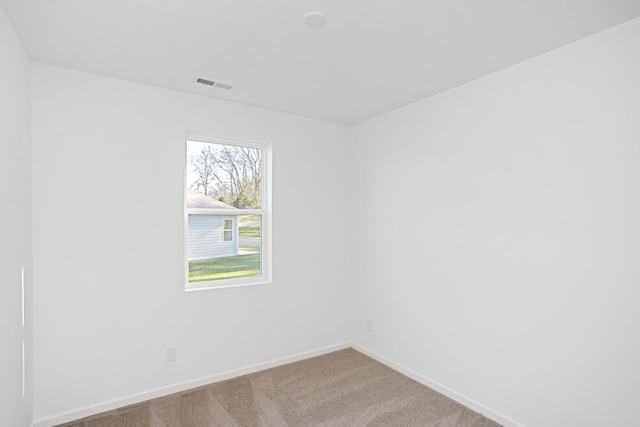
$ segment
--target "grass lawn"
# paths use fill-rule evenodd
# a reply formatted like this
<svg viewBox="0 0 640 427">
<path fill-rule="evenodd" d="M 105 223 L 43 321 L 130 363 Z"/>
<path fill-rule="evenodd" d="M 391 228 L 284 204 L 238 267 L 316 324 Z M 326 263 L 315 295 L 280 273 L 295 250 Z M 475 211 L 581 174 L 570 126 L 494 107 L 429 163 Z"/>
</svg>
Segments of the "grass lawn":
<svg viewBox="0 0 640 427">
<path fill-rule="evenodd" d="M 242 237 L 261 237 L 260 216 L 254 215 L 245 215 L 239 217 L 238 226 L 239 224 L 239 235 Z"/>
<path fill-rule="evenodd" d="M 260 276 L 260 253 L 254 253 L 250 254 L 225 257 L 201 260 L 189 261 L 189 282 L 195 282 L 256 276 Z"/>
<path fill-rule="evenodd" d="M 260 237 L 260 227 L 254 226 L 249 226 L 245 227 L 241 225 L 240 224 L 239 231 L 239 235 L 242 237 Z"/>
</svg>

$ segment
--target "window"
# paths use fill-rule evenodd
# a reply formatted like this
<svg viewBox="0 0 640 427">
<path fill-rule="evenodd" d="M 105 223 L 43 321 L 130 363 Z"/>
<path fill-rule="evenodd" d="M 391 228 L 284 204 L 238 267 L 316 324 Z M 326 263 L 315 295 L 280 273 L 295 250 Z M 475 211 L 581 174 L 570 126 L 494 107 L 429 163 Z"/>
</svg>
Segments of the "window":
<svg viewBox="0 0 640 427">
<path fill-rule="evenodd" d="M 233 239 L 233 230 L 232 226 L 233 224 L 233 220 L 229 219 L 225 219 L 224 222 L 223 235 L 223 239 L 225 242 L 228 241 L 232 241 Z"/>
<path fill-rule="evenodd" d="M 186 253 L 186 290 L 193 290 L 264 283 L 270 281 L 270 177 L 269 173 L 270 159 L 270 145 L 265 143 L 245 142 L 187 136 L 186 147 L 185 229 Z"/>
</svg>

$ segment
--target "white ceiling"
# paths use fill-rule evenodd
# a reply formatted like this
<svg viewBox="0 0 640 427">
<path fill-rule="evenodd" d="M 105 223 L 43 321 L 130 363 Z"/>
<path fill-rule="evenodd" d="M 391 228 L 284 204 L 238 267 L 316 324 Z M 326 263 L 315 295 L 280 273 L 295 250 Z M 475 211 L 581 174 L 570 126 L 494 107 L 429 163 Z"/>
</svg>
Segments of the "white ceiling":
<svg viewBox="0 0 640 427">
<path fill-rule="evenodd" d="M 640 15 L 640 0 L 168 0 L 0 0 L 32 60 L 118 78 L 350 125 L 413 102 L 561 46 Z M 302 22 L 302 16 L 311 9 L 324 12 L 329 20 L 323 28 L 308 28 Z M 234 84 L 235 90 L 228 91 L 195 83 L 197 77 Z"/>
</svg>

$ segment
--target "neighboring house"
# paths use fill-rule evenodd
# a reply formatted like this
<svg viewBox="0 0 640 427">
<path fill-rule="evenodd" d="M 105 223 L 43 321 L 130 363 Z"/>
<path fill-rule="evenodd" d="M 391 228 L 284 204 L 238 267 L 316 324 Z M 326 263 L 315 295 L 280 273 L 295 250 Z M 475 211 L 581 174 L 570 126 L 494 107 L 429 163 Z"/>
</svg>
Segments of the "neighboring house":
<svg viewBox="0 0 640 427">
<path fill-rule="evenodd" d="M 194 260 L 205 259 L 238 255 L 238 216 L 236 208 L 198 192 L 187 190 L 188 235 L 188 260 Z M 206 212 L 210 209 L 228 210 L 230 214 L 211 214 Z"/>
</svg>

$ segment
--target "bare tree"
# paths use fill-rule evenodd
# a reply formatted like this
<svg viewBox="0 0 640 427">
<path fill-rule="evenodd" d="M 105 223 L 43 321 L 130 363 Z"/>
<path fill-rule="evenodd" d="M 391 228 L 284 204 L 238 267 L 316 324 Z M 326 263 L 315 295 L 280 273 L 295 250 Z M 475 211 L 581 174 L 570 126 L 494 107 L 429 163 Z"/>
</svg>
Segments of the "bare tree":
<svg viewBox="0 0 640 427">
<path fill-rule="evenodd" d="M 226 145 L 218 145 L 217 162 L 215 170 L 215 176 L 218 192 L 226 200 L 238 208 L 256 208 L 260 206 L 260 201 L 261 151 L 255 148 Z"/>
<path fill-rule="evenodd" d="M 210 195 L 210 194 L 215 176 L 216 158 L 216 153 L 212 146 L 208 146 L 201 149 L 199 153 L 191 155 L 189 161 L 193 172 L 197 175 L 197 179 L 190 187 L 197 192 L 200 188 L 205 195 Z"/>
<path fill-rule="evenodd" d="M 256 148 L 232 145 L 214 144 L 209 144 L 198 153 L 191 155 L 189 161 L 193 171 L 198 178 L 190 187 L 198 192 L 201 188 L 205 195 L 209 195 L 239 208 L 247 209 L 260 207 L 261 200 L 261 150 Z"/>
</svg>

